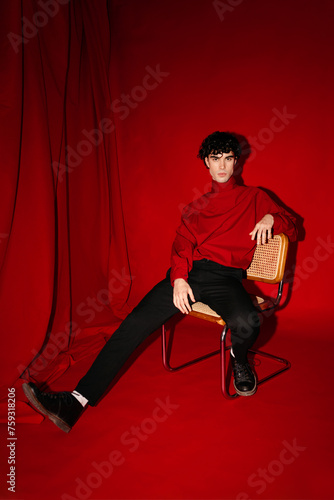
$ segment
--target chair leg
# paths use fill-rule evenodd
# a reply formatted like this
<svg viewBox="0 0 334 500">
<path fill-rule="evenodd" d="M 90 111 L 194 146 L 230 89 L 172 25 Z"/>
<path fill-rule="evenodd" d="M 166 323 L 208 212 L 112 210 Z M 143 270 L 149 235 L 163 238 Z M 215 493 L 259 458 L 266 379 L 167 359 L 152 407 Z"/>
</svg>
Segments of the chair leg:
<svg viewBox="0 0 334 500">
<path fill-rule="evenodd" d="M 257 382 L 257 385 L 259 385 L 270 380 L 276 376 L 282 373 L 287 370 L 291 367 L 291 363 L 287 360 L 259 350 L 251 350 L 250 348 L 249 352 L 256 354 L 259 356 L 265 357 L 273 360 L 282 364 L 283 366 L 271 374 L 264 377 Z"/>
<path fill-rule="evenodd" d="M 162 325 L 162 359 L 164 368 L 168 371 L 173 372 L 178 371 L 182 369 L 192 365 L 209 358 L 210 357 L 219 354 L 220 350 L 213 351 L 207 354 L 194 359 L 187 362 L 176 367 L 172 367 L 169 360 L 170 356 L 169 342 L 167 342 L 167 335 L 165 325 Z"/>
<path fill-rule="evenodd" d="M 229 364 L 225 362 L 225 352 L 231 349 L 231 345 L 229 346 L 226 345 L 226 336 L 227 330 L 226 325 L 222 331 L 221 338 L 221 387 L 223 395 L 227 399 L 233 399 L 240 396 L 236 393 L 230 395 L 228 388 L 227 372 L 227 368 Z M 257 385 L 263 384 L 271 379 L 287 370 L 291 367 L 291 363 L 287 360 L 265 352 L 264 351 L 256 350 L 249 349 L 248 353 L 250 352 L 259 356 L 265 357 L 273 360 L 280 363 L 284 366 L 280 368 L 274 372 L 264 377 L 257 381 Z"/>
<path fill-rule="evenodd" d="M 170 354 L 169 342 L 167 342 L 167 335 L 165 325 L 162 325 L 162 355 L 163 365 L 166 370 L 171 372 L 175 372 L 209 358 L 210 357 L 220 353 L 221 367 L 221 388 L 223 395 L 226 399 L 233 399 L 240 396 L 236 393 L 230 394 L 228 387 L 227 370 L 228 372 L 229 362 L 226 363 L 226 351 L 231 350 L 231 345 L 226 345 L 227 326 L 225 325 L 221 334 L 221 342 L 220 349 L 194 359 L 175 367 L 172 367 L 169 360 Z M 251 350 L 250 348 L 249 352 L 264 357 L 268 358 L 280 363 L 283 367 L 257 381 L 257 386 L 268 381 L 287 370 L 291 367 L 291 363 L 287 360 L 259 350 Z"/>
</svg>

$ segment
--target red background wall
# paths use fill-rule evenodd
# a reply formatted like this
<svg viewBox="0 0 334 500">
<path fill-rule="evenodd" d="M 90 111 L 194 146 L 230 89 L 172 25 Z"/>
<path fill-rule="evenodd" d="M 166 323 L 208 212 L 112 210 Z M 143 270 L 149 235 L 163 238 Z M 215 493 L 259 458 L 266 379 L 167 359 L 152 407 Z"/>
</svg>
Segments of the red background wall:
<svg viewBox="0 0 334 500">
<path fill-rule="evenodd" d="M 328 279 L 333 268 L 333 248 L 317 252 L 318 238 L 333 238 L 328 216 L 332 209 L 331 183 L 332 173 L 331 123 L 332 95 L 331 85 L 333 69 L 329 62 L 328 38 L 331 5 L 324 1 L 315 13 L 310 3 L 301 1 L 289 2 L 242 1 L 219 16 L 213 2 L 151 2 L 142 5 L 135 2 L 119 3 L 115 10 L 122 28 L 117 35 L 119 79 L 120 90 L 127 93 L 140 84 L 146 72 L 145 67 L 158 65 L 169 74 L 120 124 L 118 135 L 125 218 L 132 273 L 136 276 L 132 291 L 138 296 L 161 276 L 168 264 L 170 247 L 180 215 L 180 205 L 190 201 L 208 188 L 208 174 L 196 155 L 201 140 L 213 130 L 229 130 L 244 136 L 253 146 L 253 154 L 244 165 L 242 176 L 245 184 L 265 187 L 299 216 L 300 242 L 290 248 L 289 281 L 293 265 L 297 264 L 297 276 L 290 306 L 281 312 L 289 318 L 304 317 L 305 307 L 312 314 L 329 312 L 331 297 Z M 274 119 L 278 111 L 288 113 L 286 123 Z"/>
<path fill-rule="evenodd" d="M 332 363 L 331 325 L 333 258 L 332 238 L 332 1 L 316 4 L 300 0 L 57 0 L 54 15 L 35 17 L 43 9 L 36 0 L 1 2 L 0 319 L 3 344 L 0 351 L 2 408 L 6 423 L 8 386 L 16 388 L 17 447 L 17 498 L 329 498 L 332 491 L 332 382 L 327 372 Z M 72 388 L 121 319 L 168 269 L 170 249 L 183 206 L 210 188 L 207 170 L 196 157 L 202 138 L 216 130 L 235 131 L 253 144 L 253 154 L 242 159 L 244 184 L 263 186 L 297 215 L 301 239 L 290 247 L 285 298 L 281 310 L 263 323 L 263 336 L 270 350 L 291 360 L 292 369 L 274 382 L 263 385 L 254 397 L 227 401 L 219 393 L 219 364 L 216 359 L 173 376 L 161 369 L 159 341 L 146 342 L 146 349 L 96 410 L 89 409 L 68 436 L 26 404 L 20 385 L 24 377 L 57 391 Z M 217 345 L 217 332 L 210 329 L 205 337 L 200 326 L 186 319 L 179 346 L 179 362 Z M 96 464 L 106 463 L 112 450 L 121 450 L 126 460 L 108 476 L 97 475 Z M 149 425 L 159 402 L 170 400 L 176 409 L 151 433 Z M 121 442 L 136 425 L 148 429 L 135 453 Z M 272 481 L 260 492 L 250 481 L 264 467 L 272 467 Z M 277 474 L 278 459 L 295 442 L 301 451 Z M 1 472 L 8 473 L 7 446 L 1 448 Z M 24 44 L 8 34 L 19 34 L 23 28 Z M 0 428 L 5 444 L 8 433 L 6 424 Z M 151 76 L 159 68 L 163 75 Z"/>
<path fill-rule="evenodd" d="M 6 76 L 2 83 L 3 165 L 2 254 L 1 297 L 3 325 L 6 341 L 1 362 L 6 387 L 13 384 L 24 367 L 41 348 L 46 337 L 61 331 L 61 347 L 52 347 L 47 359 L 57 359 L 49 373 L 39 367 L 34 378 L 53 380 L 72 363 L 84 355 L 87 347 L 98 349 L 97 334 L 110 335 L 116 323 L 165 272 L 169 265 L 170 250 L 182 206 L 209 189 L 208 173 L 196 156 L 202 138 L 216 130 L 228 130 L 244 136 L 252 145 L 253 153 L 244 163 L 242 177 L 245 184 L 266 187 L 298 216 L 300 235 L 299 245 L 291 245 L 287 278 L 291 282 L 293 267 L 297 265 L 293 292 L 281 314 L 282 322 L 321 321 L 320 336 L 331 336 L 329 318 L 333 261 L 331 213 L 332 203 L 331 86 L 332 67 L 329 54 L 330 2 L 322 2 L 315 15 L 311 5 L 304 2 L 231 1 L 227 2 L 186 1 L 146 2 L 65 2 L 60 11 L 14 52 L 7 33 L 20 31 L 20 18 L 31 19 L 40 8 L 34 1 L 3 7 L 2 25 Z M 99 143 L 87 152 L 80 142 L 101 125 L 102 120 L 112 120 L 116 130 L 108 129 Z M 116 276 L 111 304 L 90 306 L 89 298 L 97 298 Z M 72 161 L 64 174 L 64 149 L 82 152 L 78 166 Z"/>
</svg>

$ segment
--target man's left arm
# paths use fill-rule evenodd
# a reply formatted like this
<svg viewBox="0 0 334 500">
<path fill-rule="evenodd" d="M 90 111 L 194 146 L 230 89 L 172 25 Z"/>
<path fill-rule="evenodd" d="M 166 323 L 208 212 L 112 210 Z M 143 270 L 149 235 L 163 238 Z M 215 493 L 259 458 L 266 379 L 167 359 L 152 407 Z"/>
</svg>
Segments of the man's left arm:
<svg viewBox="0 0 334 500">
<path fill-rule="evenodd" d="M 296 219 L 292 214 L 278 205 L 263 191 L 259 190 L 256 202 L 256 214 L 259 215 L 259 220 L 250 234 L 252 240 L 257 239 L 257 244 L 264 244 L 267 240 L 267 238 L 271 238 L 273 234 L 285 233 L 288 237 L 290 241 L 295 241 L 297 237 Z"/>
</svg>

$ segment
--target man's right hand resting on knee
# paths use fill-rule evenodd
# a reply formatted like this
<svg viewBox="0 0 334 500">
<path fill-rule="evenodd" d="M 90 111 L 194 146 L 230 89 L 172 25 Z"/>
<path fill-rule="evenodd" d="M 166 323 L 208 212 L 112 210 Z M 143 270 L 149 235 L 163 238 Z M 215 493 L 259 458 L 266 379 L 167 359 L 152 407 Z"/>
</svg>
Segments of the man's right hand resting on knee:
<svg viewBox="0 0 334 500">
<path fill-rule="evenodd" d="M 183 278 L 179 278 L 174 280 L 173 303 L 182 313 L 187 314 L 191 312 L 191 308 L 188 297 L 189 296 L 192 301 L 196 302 L 193 292 L 191 288 L 187 282 Z"/>
</svg>

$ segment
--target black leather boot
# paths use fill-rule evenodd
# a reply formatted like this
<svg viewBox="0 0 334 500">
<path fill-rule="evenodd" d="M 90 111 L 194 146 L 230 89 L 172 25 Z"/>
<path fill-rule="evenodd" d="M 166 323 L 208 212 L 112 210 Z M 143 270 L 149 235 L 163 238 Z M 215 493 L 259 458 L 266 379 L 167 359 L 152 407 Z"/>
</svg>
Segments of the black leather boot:
<svg viewBox="0 0 334 500">
<path fill-rule="evenodd" d="M 242 396 L 249 396 L 253 395 L 256 391 L 257 386 L 256 377 L 250 366 L 248 362 L 244 363 L 239 363 L 232 354 L 230 356 L 232 368 L 234 376 L 234 386 L 237 393 Z"/>
<path fill-rule="evenodd" d="M 30 403 L 38 409 L 41 413 L 45 415 L 56 425 L 65 432 L 68 433 L 79 418 L 85 409 L 77 399 L 69 392 L 62 392 L 48 393 L 40 391 L 35 384 L 29 382 L 22 385 L 23 390 Z"/>
</svg>

